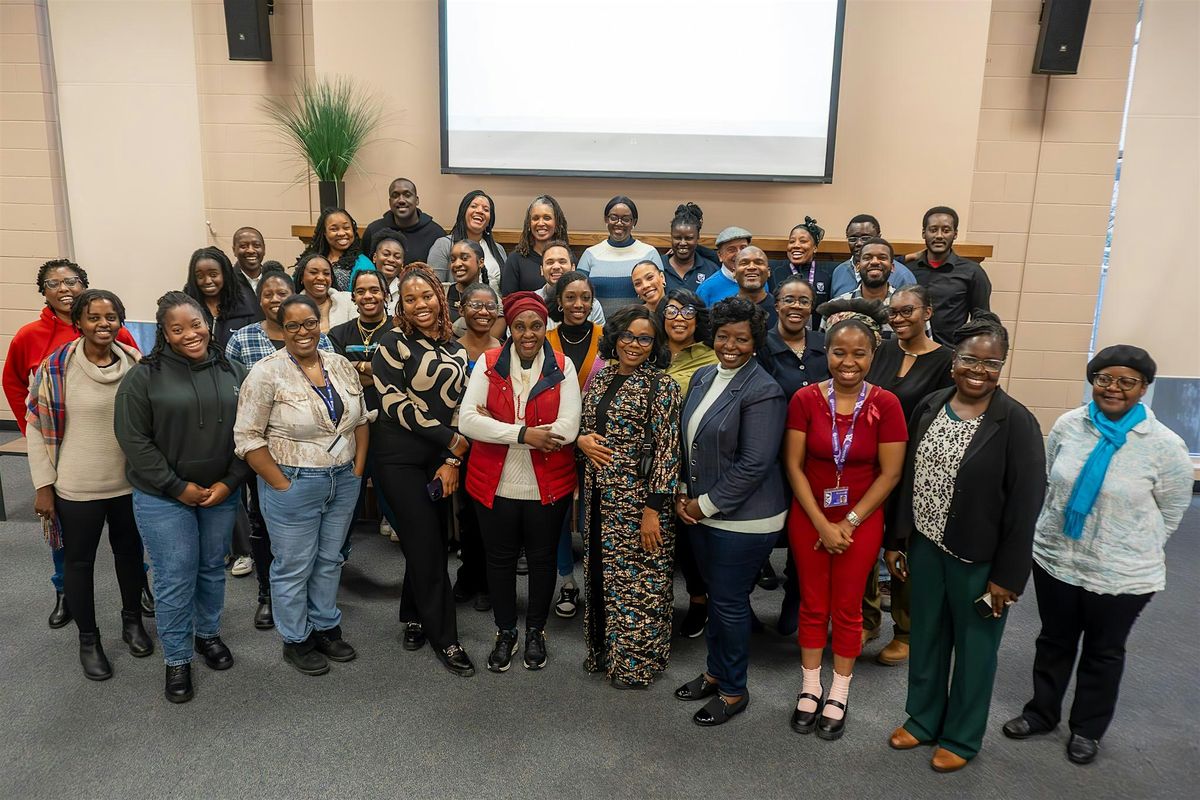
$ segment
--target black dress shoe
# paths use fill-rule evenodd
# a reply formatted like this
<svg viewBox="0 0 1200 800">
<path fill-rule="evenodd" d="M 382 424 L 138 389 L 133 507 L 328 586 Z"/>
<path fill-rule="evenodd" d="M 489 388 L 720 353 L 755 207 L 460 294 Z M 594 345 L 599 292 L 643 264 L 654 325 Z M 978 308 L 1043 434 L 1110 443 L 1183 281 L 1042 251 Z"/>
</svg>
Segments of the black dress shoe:
<svg viewBox="0 0 1200 800">
<path fill-rule="evenodd" d="M 757 585 L 764 590 L 772 591 L 778 589 L 781 584 L 780 580 L 772 565 L 767 561 L 763 566 L 760 571 L 757 581 Z"/>
<path fill-rule="evenodd" d="M 71 614 L 64 594 L 60 591 L 56 591 L 56 602 L 54 608 L 49 617 L 48 622 L 50 628 L 55 629 L 63 627 L 72 621 L 73 618 Z"/>
<path fill-rule="evenodd" d="M 673 693 L 678 700 L 689 701 L 706 699 L 718 693 L 718 686 L 716 682 L 708 681 L 703 673 L 696 678 L 682 685 Z"/>
<path fill-rule="evenodd" d="M 611 682 L 613 689 L 639 691 L 649 689 L 649 684 L 635 683 L 619 678 L 613 678 Z"/>
<path fill-rule="evenodd" d="M 412 622 L 407 623 L 403 637 L 403 648 L 410 651 L 415 651 L 421 649 L 426 643 L 426 637 L 420 623 Z"/>
<path fill-rule="evenodd" d="M 190 662 L 178 666 L 166 666 L 165 696 L 167 700 L 173 703 L 184 703 L 192 700 L 194 695 L 192 683 Z"/>
<path fill-rule="evenodd" d="M 1002 727 L 1002 733 L 1010 739 L 1021 740 L 1035 736 L 1049 733 L 1052 729 L 1033 722 L 1026 716 L 1021 715 L 1005 723 Z"/>
<path fill-rule="evenodd" d="M 461 677 L 469 677 L 475 675 L 475 669 L 469 657 L 463 648 L 457 642 L 442 650 L 436 650 L 437 656 L 449 672 Z"/>
<path fill-rule="evenodd" d="M 143 616 L 151 618 L 155 617 L 156 604 L 148 585 L 144 585 L 141 592 L 140 601 L 140 609 Z"/>
<path fill-rule="evenodd" d="M 230 668 L 233 664 L 233 658 L 230 651 L 219 636 L 208 638 L 203 638 L 196 636 L 194 640 L 195 651 L 202 655 L 206 665 L 211 669 L 220 671 Z"/>
<path fill-rule="evenodd" d="M 736 703 L 728 703 L 719 695 L 711 700 L 703 707 L 693 715 L 693 722 L 697 725 L 703 727 L 710 727 L 723 724 L 742 712 L 749 706 L 749 696 L 746 692 Z"/>
<path fill-rule="evenodd" d="M 310 676 L 317 676 L 326 674 L 330 670 L 328 659 L 316 649 L 314 637 L 310 636 L 306 641 L 297 643 L 283 643 L 283 658 L 301 673 Z"/>
<path fill-rule="evenodd" d="M 271 630 L 274 626 L 272 602 L 269 598 L 259 600 L 254 616 L 253 621 L 254 627 L 258 630 Z"/>
<path fill-rule="evenodd" d="M 313 638 L 316 650 L 323 654 L 330 660 L 337 662 L 348 662 L 354 660 L 357 654 L 354 648 L 342 638 L 340 626 L 324 631 L 314 631 Z"/>
<path fill-rule="evenodd" d="M 1092 763 L 1098 755 L 1099 741 L 1082 736 L 1073 732 L 1068 742 L 1066 749 L 1068 760 L 1075 764 L 1084 765 Z"/>
<path fill-rule="evenodd" d="M 800 700 L 806 698 L 816 702 L 816 709 L 812 711 L 801 711 L 798 707 L 794 709 L 790 724 L 794 731 L 801 734 L 810 734 L 816 726 L 821 711 L 822 699 L 808 692 L 797 695 L 797 707 Z"/>
<path fill-rule="evenodd" d="M 680 635 L 686 638 L 696 638 L 703 634 L 708 620 L 708 603 L 689 602 L 688 611 L 680 627 Z"/>
<path fill-rule="evenodd" d="M 89 633 L 79 632 L 79 658 L 86 678 L 95 681 L 103 681 L 112 677 L 112 668 L 103 650 L 100 639 L 99 630 Z"/>
<path fill-rule="evenodd" d="M 129 645 L 130 653 L 135 657 L 145 657 L 151 655 L 154 650 L 153 641 L 144 628 L 139 611 L 121 611 L 122 624 L 122 640 Z"/>
<path fill-rule="evenodd" d="M 829 741 L 839 740 L 843 734 L 848 713 L 846 705 L 837 700 L 827 699 L 816 725 L 816 733 L 819 738 Z M 839 719 L 832 719 L 824 715 L 823 711 L 830 704 L 843 710 L 843 716 Z"/>
</svg>

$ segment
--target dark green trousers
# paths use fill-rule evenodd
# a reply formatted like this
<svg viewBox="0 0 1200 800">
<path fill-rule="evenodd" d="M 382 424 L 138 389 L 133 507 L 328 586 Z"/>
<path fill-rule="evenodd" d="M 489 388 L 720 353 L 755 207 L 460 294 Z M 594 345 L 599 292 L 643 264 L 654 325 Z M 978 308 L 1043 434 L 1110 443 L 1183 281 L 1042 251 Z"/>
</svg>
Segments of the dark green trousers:
<svg viewBox="0 0 1200 800">
<path fill-rule="evenodd" d="M 909 543 L 908 557 L 911 591 L 911 632 L 906 730 L 919 740 L 933 742 L 968 760 L 979 752 L 985 731 L 997 665 L 997 655 L 1008 612 L 998 619 L 981 617 L 974 607 L 974 601 L 986 591 L 991 565 L 986 563 L 967 564 L 946 553 L 917 532 Z"/>
</svg>

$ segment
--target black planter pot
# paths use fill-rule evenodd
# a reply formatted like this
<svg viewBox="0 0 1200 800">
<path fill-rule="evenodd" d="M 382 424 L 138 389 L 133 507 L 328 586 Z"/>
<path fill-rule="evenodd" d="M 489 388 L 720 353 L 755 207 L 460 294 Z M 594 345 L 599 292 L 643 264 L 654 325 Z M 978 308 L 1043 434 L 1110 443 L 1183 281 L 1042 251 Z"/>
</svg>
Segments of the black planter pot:
<svg viewBox="0 0 1200 800">
<path fill-rule="evenodd" d="M 344 181 L 319 181 L 318 186 L 320 210 L 322 210 L 333 207 L 341 208 L 345 208 L 345 185 Z"/>
</svg>

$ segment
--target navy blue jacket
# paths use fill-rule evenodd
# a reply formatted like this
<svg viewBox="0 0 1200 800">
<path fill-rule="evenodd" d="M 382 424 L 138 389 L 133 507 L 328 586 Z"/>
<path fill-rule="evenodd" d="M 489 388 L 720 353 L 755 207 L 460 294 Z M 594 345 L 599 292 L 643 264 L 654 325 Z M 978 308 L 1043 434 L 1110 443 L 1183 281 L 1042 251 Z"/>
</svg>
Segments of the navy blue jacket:
<svg viewBox="0 0 1200 800">
<path fill-rule="evenodd" d="M 713 383 L 718 367 L 714 365 L 703 367 L 695 373 L 684 402 L 680 423 L 682 438 L 681 484 L 686 484 L 688 497 L 695 498 L 705 494 L 720 512 L 714 519 L 741 521 L 769 518 L 786 511 L 788 502 L 777 460 L 786 425 L 787 401 L 780 386 L 753 358 L 734 377 L 727 388 L 709 408 L 699 423 L 694 440 L 688 442 L 688 432 L 693 414 Z"/>
</svg>

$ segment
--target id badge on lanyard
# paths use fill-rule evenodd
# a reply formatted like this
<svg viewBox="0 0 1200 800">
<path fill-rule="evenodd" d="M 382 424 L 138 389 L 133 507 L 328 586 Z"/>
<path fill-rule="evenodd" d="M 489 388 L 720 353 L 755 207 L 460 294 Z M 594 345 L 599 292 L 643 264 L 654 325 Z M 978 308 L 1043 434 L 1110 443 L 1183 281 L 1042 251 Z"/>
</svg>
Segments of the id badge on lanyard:
<svg viewBox="0 0 1200 800">
<path fill-rule="evenodd" d="M 864 404 L 869 385 L 864 381 L 853 410 L 849 427 L 844 437 L 839 437 L 836 407 L 836 399 L 832 381 L 831 379 L 828 396 L 828 400 L 831 416 L 831 422 L 833 458 L 837 476 L 835 486 L 823 490 L 823 508 L 843 507 L 849 504 L 849 488 L 841 485 L 841 479 L 852 442 L 857 420 Z"/>
</svg>

